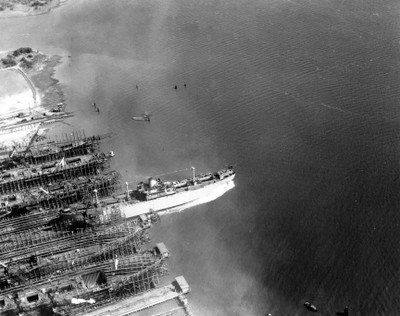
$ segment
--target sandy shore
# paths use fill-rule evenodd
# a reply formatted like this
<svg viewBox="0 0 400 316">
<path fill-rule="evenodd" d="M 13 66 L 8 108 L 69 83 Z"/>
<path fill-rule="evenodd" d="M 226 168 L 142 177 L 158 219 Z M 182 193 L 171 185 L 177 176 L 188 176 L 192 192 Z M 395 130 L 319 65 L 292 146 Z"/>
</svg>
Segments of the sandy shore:
<svg viewBox="0 0 400 316">
<path fill-rule="evenodd" d="M 64 4 L 68 0 L 53 0 L 39 1 L 43 4 L 35 6 L 24 4 L 29 2 L 27 1 L 20 1 L 20 3 L 13 3 L 8 0 L 0 0 L 0 18 L 10 18 L 27 16 L 34 15 L 44 14 L 49 12 L 54 9 Z M 31 3 L 36 2 L 40 2 L 36 1 L 30 1 Z"/>
<path fill-rule="evenodd" d="M 16 59 L 17 64 L 7 68 L 3 63 L 2 73 L 14 71 L 13 77 L 4 77 L 12 82 L 7 82 L 8 86 L 19 85 L 25 84 L 25 90 L 19 91 L 2 91 L 1 99 L 0 118 L 0 146 L 8 146 L 18 143 L 29 142 L 31 138 L 35 135 L 43 133 L 42 125 L 45 119 L 56 117 L 61 112 L 53 112 L 62 104 L 62 109 L 64 109 L 64 95 L 60 84 L 58 80 L 54 78 L 55 68 L 61 61 L 61 56 L 48 56 L 38 51 L 33 52 L 20 55 Z M 12 55 L 13 51 L 7 54 Z"/>
<path fill-rule="evenodd" d="M 0 71 L 15 71 L 21 75 L 21 79 L 25 80 L 32 93 L 32 99 L 25 103 L 30 103 L 31 107 L 29 110 L 34 110 L 42 113 L 55 107 L 60 103 L 64 102 L 65 98 L 62 88 L 58 80 L 54 77 L 55 71 L 55 67 L 61 63 L 62 57 L 57 55 L 48 56 L 41 52 L 37 51 L 33 51 L 30 53 L 19 54 L 19 56 L 14 58 L 17 64 L 12 66 L 0 65 Z M 8 54 L 3 54 L 3 61 L 5 55 L 12 56 L 13 52 L 9 52 Z M 4 110 L 0 112 L 4 115 Z"/>
</svg>

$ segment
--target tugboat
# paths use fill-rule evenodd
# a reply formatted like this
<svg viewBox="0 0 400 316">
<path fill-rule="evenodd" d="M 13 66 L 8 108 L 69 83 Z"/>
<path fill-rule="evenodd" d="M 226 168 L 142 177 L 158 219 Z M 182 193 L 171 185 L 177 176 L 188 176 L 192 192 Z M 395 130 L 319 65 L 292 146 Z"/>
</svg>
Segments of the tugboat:
<svg viewBox="0 0 400 316">
<path fill-rule="evenodd" d="M 343 312 L 336 312 L 336 315 L 347 316 L 349 316 L 349 309 L 347 306 L 345 307 Z"/>
<path fill-rule="evenodd" d="M 305 308 L 313 312 L 317 312 L 317 309 L 315 305 L 314 305 L 309 302 L 305 302 L 304 304 Z"/>
</svg>

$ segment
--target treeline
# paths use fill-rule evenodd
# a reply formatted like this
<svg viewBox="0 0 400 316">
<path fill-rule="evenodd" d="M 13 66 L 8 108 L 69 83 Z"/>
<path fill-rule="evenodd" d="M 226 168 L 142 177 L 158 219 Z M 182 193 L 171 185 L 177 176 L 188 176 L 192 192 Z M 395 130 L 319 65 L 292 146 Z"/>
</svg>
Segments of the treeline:
<svg viewBox="0 0 400 316">
<path fill-rule="evenodd" d="M 8 55 L 7 56 L 1 59 L 2 64 L 6 67 L 11 67 L 16 65 L 17 63 L 13 57 L 14 56 Z"/>
<path fill-rule="evenodd" d="M 1 62 L 6 68 L 14 66 L 18 64 L 17 58 L 21 56 L 21 55 L 25 55 L 20 60 L 21 66 L 27 67 L 28 68 L 32 67 L 33 63 L 26 58 L 31 58 L 34 56 L 32 55 L 33 51 L 32 48 L 28 47 L 22 47 L 10 53 L 5 57 L 1 59 Z"/>
<path fill-rule="evenodd" d="M 3 11 L 7 9 L 12 10 L 14 10 L 14 6 L 17 4 L 29 6 L 33 7 L 35 9 L 39 8 L 38 7 L 46 5 L 49 2 L 51 2 L 51 0 L 50 1 L 44 0 L 0 0 L 0 11 Z"/>
<path fill-rule="evenodd" d="M 29 47 L 23 47 L 21 48 L 20 48 L 12 52 L 12 55 L 16 57 L 17 57 L 22 54 L 29 54 L 33 52 L 33 50 Z"/>
</svg>

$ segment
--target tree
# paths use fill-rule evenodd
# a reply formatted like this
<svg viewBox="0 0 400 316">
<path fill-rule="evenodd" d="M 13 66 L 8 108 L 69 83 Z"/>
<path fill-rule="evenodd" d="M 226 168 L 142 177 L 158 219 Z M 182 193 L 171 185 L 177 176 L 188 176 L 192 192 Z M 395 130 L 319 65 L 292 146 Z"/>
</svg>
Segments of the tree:
<svg viewBox="0 0 400 316">
<path fill-rule="evenodd" d="M 5 56 L 7 57 L 1 59 L 1 63 L 2 62 L 4 66 L 9 67 L 15 66 L 17 64 L 13 57 L 9 55 Z"/>
</svg>

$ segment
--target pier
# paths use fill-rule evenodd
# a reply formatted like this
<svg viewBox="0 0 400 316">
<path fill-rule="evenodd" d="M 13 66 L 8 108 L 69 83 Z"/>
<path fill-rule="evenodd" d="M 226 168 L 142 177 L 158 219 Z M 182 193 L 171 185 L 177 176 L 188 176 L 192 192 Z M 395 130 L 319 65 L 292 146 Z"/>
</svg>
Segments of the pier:
<svg viewBox="0 0 400 316">
<path fill-rule="evenodd" d="M 146 309 L 149 309 L 157 305 L 161 305 L 169 301 L 176 300 L 178 304 L 184 305 L 181 307 L 175 308 L 175 312 L 181 311 L 183 315 L 193 315 L 189 307 L 183 303 L 185 298 L 184 295 L 189 293 L 190 289 L 189 289 L 186 281 L 183 276 L 181 276 L 176 278 L 172 284 L 141 294 L 133 298 L 129 298 L 122 300 L 110 307 L 105 307 L 84 315 L 91 316 L 125 316 L 132 315 Z M 185 284 L 183 288 L 180 286 L 182 282 Z"/>
</svg>

